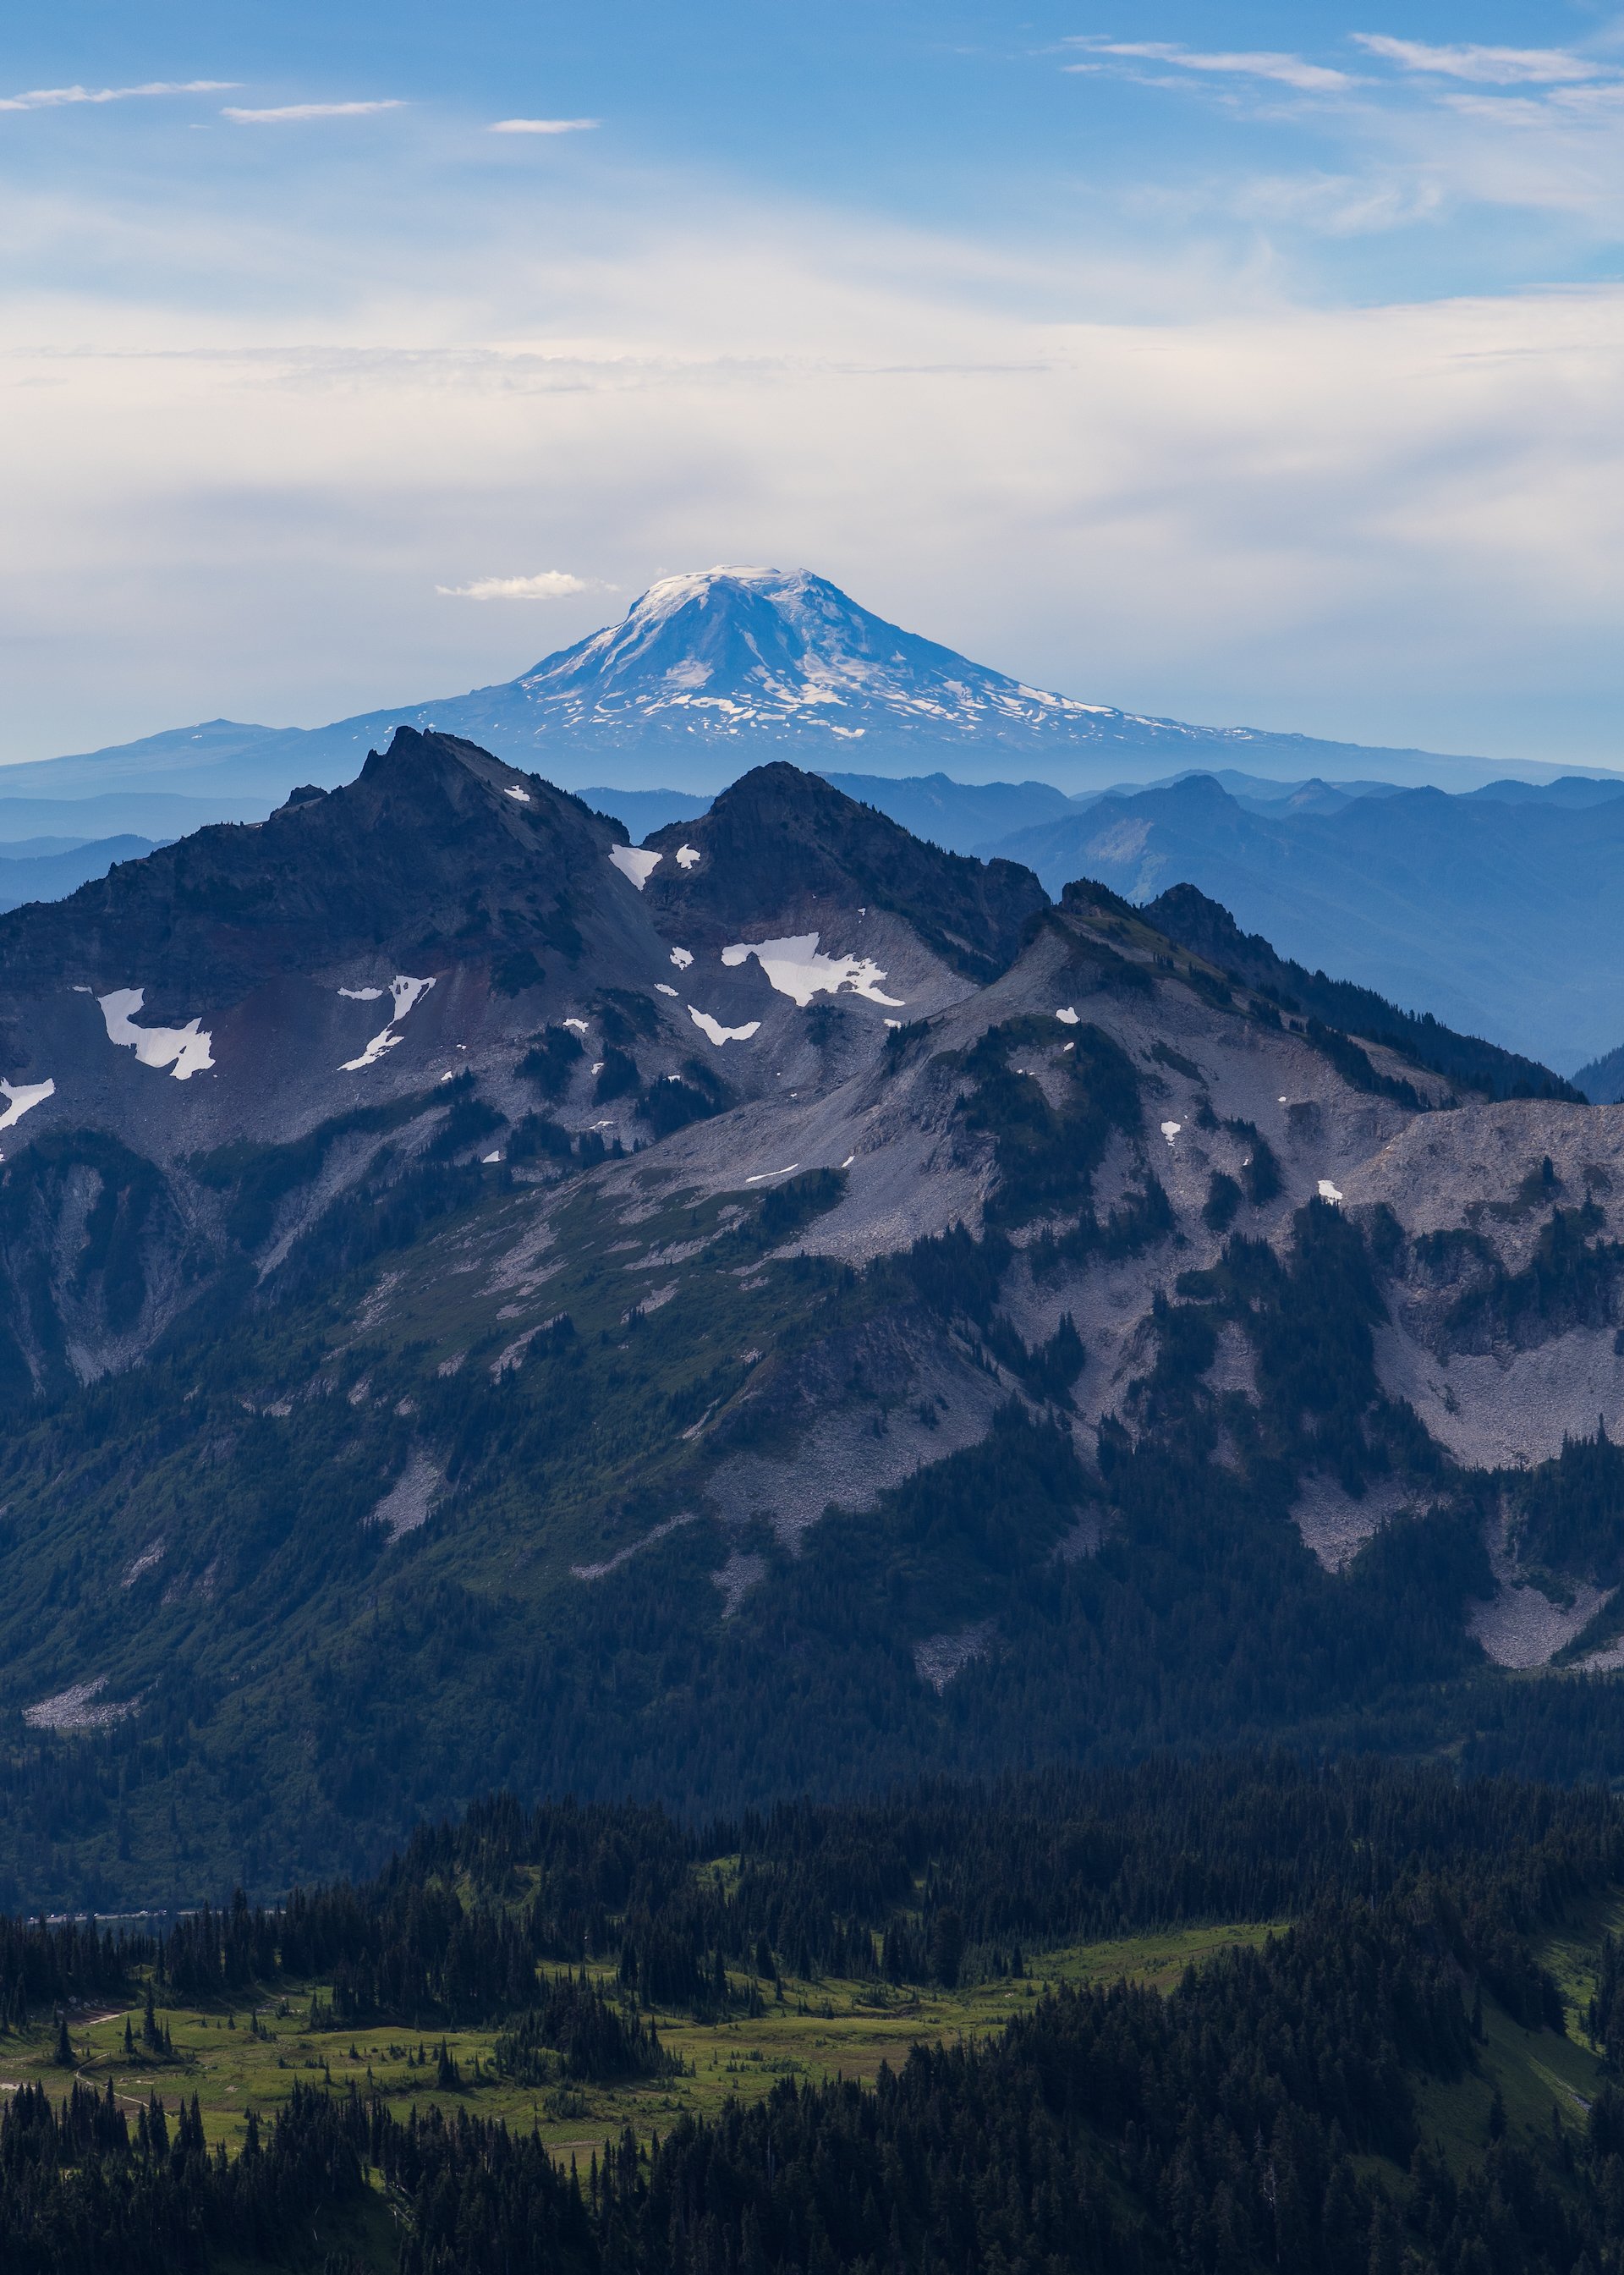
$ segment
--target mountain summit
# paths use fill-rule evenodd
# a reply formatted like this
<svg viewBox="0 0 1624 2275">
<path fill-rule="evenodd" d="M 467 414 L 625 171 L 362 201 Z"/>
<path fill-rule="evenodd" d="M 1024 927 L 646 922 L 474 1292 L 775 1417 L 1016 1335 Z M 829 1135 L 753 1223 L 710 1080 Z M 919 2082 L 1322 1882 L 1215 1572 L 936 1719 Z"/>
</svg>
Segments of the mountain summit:
<svg viewBox="0 0 1624 2275">
<path fill-rule="evenodd" d="M 873 733 L 970 737 L 1013 728 L 1031 733 L 1113 713 L 1031 688 L 888 623 L 808 570 L 721 566 L 659 580 L 636 601 L 623 620 L 543 661 L 516 683 L 541 727 L 627 729 L 673 714 L 686 731 L 733 739 L 767 730 L 779 737 L 856 742 Z"/>
<path fill-rule="evenodd" d="M 910 775 L 942 767 L 978 776 L 1036 767 L 1070 789 L 1205 762 L 1262 764 L 1288 757 L 1290 773 L 1347 770 L 1345 748 L 1240 728 L 1199 728 L 1041 691 L 888 622 L 810 570 L 722 565 L 660 579 L 635 600 L 623 619 L 545 659 L 516 680 L 405 713 L 377 713 L 328 730 L 349 756 L 400 722 L 454 733 L 568 779 L 714 782 L 776 756 L 812 767 L 861 765 L 881 775 Z M 1435 779 L 1436 761 L 1423 769 L 1412 778 Z"/>
<path fill-rule="evenodd" d="M 209 722 L 100 752 L 0 769 L 0 798 L 28 801 L 30 828 L 140 828 L 162 837 L 209 818 L 247 819 L 279 802 L 297 782 L 332 787 L 353 778 L 371 748 L 385 748 L 397 725 L 453 736 L 563 784 L 714 790 L 754 766 L 782 760 L 824 772 L 854 767 L 872 779 L 940 774 L 980 782 L 1033 775 L 1071 793 L 1160 778 L 1195 767 L 1236 767 L 1289 781 L 1346 776 L 1466 789 L 1510 772 L 1541 777 L 1558 770 L 1399 750 L 1377 750 L 1247 728 L 1190 725 L 1039 690 L 887 621 L 812 571 L 728 565 L 663 578 L 638 597 L 623 619 L 546 658 L 515 679 L 457 695 L 378 709 L 308 731 Z"/>
</svg>

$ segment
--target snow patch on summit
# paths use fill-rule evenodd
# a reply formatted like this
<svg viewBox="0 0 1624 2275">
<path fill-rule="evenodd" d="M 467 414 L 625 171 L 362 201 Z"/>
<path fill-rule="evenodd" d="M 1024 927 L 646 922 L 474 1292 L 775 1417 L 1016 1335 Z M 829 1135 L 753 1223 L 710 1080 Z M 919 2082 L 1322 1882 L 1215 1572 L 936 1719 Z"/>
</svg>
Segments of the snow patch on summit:
<svg viewBox="0 0 1624 2275">
<path fill-rule="evenodd" d="M 786 728 L 825 745 L 856 743 L 874 728 L 971 737 L 1013 727 L 1054 738 L 1125 714 L 1035 689 L 912 634 L 864 608 L 832 583 L 804 570 L 785 571 L 760 565 L 722 565 L 658 579 L 635 601 L 623 619 L 545 659 L 512 685 L 532 719 L 596 729 L 657 721 L 687 735 L 737 737 L 764 727 Z M 1189 733 L 1162 722 L 1145 722 L 1173 737 Z"/>
<path fill-rule="evenodd" d="M 791 998 L 800 1007 L 806 1008 L 816 993 L 836 994 L 845 989 L 888 1008 L 903 1008 L 906 1000 L 885 995 L 878 985 L 888 975 L 870 959 L 819 953 L 820 933 L 813 933 L 729 946 L 721 951 L 723 966 L 738 967 L 753 955 L 774 989 Z"/>
</svg>

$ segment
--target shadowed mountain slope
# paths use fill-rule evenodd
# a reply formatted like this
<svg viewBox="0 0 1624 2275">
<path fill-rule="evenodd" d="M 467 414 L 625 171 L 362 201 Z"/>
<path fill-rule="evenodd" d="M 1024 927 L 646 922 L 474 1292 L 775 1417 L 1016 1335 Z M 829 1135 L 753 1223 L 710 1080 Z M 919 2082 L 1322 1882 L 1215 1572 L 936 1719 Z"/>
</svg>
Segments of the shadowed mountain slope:
<svg viewBox="0 0 1624 2275">
<path fill-rule="evenodd" d="M 1308 1014 L 1349 1034 L 1379 1041 L 1465 1086 L 1497 1098 L 1560 1098 L 1575 1101 L 1589 1094 L 1584 1086 L 1567 1085 L 1537 1062 L 1477 1039 L 1458 1035 L 1430 1016 L 1404 1012 L 1372 992 L 1280 957 L 1259 934 L 1243 934 L 1229 912 L 1189 884 L 1170 888 L 1144 907 L 1146 920 L 1225 972 L 1227 977 L 1257 988 L 1288 1011 Z"/>
<path fill-rule="evenodd" d="M 1322 1751 L 1442 1747 L 1577 1775 L 1624 1752 L 1624 1110 L 1492 1095 L 1506 1064 L 1431 1026 L 1349 1034 L 1369 1000 L 1295 972 L 1184 896 L 1166 913 L 1204 947 L 1089 882 L 1046 908 L 1029 873 L 929 848 L 818 779 L 775 763 L 639 851 L 612 821 L 454 738 L 404 733 L 347 789 L 154 856 L 61 903 L 7 917 L 0 1176 L 0 1393 L 8 1421 L 0 1546 L 0 1903 L 172 1901 L 366 1863 L 415 1820 L 488 1788 L 645 1795 L 729 1812 L 801 1788 L 850 1793 L 903 1776 L 1270 1739 Z M 1507 1680 L 1560 1662 L 1569 1682 Z"/>
<path fill-rule="evenodd" d="M 948 853 L 919 840 L 888 818 L 782 761 L 746 774 L 696 820 L 669 824 L 646 841 L 665 857 L 647 886 L 651 904 L 664 915 L 694 912 L 689 929 L 732 935 L 821 899 L 861 900 L 900 917 L 943 959 L 971 979 L 990 979 L 1014 960 L 1027 922 L 1047 903 L 1032 873 L 1002 858 L 988 863 Z"/>
</svg>

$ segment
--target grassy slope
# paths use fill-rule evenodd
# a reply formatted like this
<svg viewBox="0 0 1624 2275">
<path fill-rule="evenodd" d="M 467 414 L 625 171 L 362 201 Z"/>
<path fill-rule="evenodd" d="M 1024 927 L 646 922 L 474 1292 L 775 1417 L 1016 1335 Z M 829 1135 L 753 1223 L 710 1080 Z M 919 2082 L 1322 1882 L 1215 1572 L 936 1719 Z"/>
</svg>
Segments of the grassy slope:
<svg viewBox="0 0 1624 2275">
<path fill-rule="evenodd" d="M 1551 2139 L 1552 2107 L 1564 2128 L 1578 2133 L 1601 2081 L 1602 2068 L 1585 2032 L 1584 2014 L 1594 1991 L 1601 1935 L 1624 1927 L 1624 1895 L 1576 1908 L 1561 1931 L 1545 1941 L 1538 1954 L 1563 1990 L 1568 2035 L 1525 2029 L 1484 1996 L 1484 2037 L 1477 2070 L 1448 2085 L 1429 2082 L 1419 2095 L 1421 2130 L 1440 2144 L 1456 2173 L 1480 2157 L 1489 2136 L 1490 2114 L 1496 2088 L 1500 2094 L 1509 2134 L 1543 2142 Z"/>
<path fill-rule="evenodd" d="M 311 1996 L 325 1999 L 326 1985 L 303 1984 L 258 2004 L 262 2038 L 250 2034 L 248 2008 L 158 2006 L 175 2045 L 172 2063 L 124 2057 L 125 2008 L 69 2019 L 80 2077 L 104 2091 L 109 2078 L 132 2110 L 155 2090 L 171 2110 L 197 2093 L 209 2141 L 240 2147 L 246 2109 L 273 2113 L 299 2079 L 383 2091 L 398 2115 L 432 2102 L 540 2128 L 557 2155 L 586 2158 L 630 2124 L 642 2139 L 667 2130 L 681 2113 L 715 2114 L 730 2097 L 761 2097 L 782 2075 L 875 2077 L 882 2063 L 900 2067 L 913 2043 L 986 2036 L 1058 1982 L 1143 1981 L 1167 1990 L 1189 1966 L 1221 1949 L 1263 1941 L 1268 1926 L 1239 1923 L 1077 1946 L 1035 1958 L 1026 1979 L 994 1981 L 955 1992 L 785 1977 L 780 2002 L 767 1985 L 764 2014 L 709 2023 L 655 2013 L 661 2042 L 686 2065 L 682 2077 L 539 2091 L 508 2084 L 491 2066 L 496 2029 L 416 2031 L 400 2024 L 310 2028 Z M 9 2085 L 36 2078 L 60 2095 L 70 2075 L 54 2063 L 55 2026 L 38 2022 L 25 2038 L 0 2038 L 0 2077 Z M 437 2091 L 434 2056 L 443 2037 L 464 2073 L 459 2090 Z M 128 2010 L 139 2042 L 140 2002 Z"/>
<path fill-rule="evenodd" d="M 1241 1922 L 1205 1925 L 1069 1947 L 1031 1956 L 1024 1979 L 994 1979 L 956 1991 L 784 1976 L 782 1999 L 764 1986 L 764 2013 L 708 2022 L 655 2010 L 661 2043 L 685 2064 L 681 2077 L 538 2090 L 509 2083 L 493 2067 L 497 2029 L 419 2029 L 401 2024 L 311 2026 L 311 2001 L 326 2002 L 326 1984 L 285 1986 L 254 2007 L 158 2005 L 176 2047 L 172 2063 L 124 2056 L 125 2007 L 69 2018 L 80 2078 L 103 2090 L 109 2079 L 131 2108 L 155 2090 L 170 2108 L 197 2094 L 209 2139 L 239 2147 L 247 2108 L 273 2113 L 299 2079 L 382 2091 L 397 2114 L 434 2103 L 539 2128 L 556 2154 L 585 2158 L 629 2124 L 644 2141 L 685 2113 L 714 2115 L 729 2097 L 759 2098 L 783 2075 L 873 2079 L 883 2063 L 900 2067 L 913 2044 L 986 2036 L 1056 1984 L 1137 1981 L 1168 1992 L 1189 1967 L 1227 1948 L 1260 1944 L 1274 1930 L 1267 1924 Z M 1569 2036 L 1523 2029 L 1487 1997 L 1479 2069 L 1452 2084 L 1425 2083 L 1419 2093 L 1421 2128 L 1460 2168 L 1481 2154 L 1497 2085 L 1511 2129 L 1548 2138 L 1553 2102 L 1566 2125 L 1580 2130 L 1602 2073 L 1582 2028 L 1602 1927 L 1624 1925 L 1624 1897 L 1578 1918 L 1543 1952 L 1569 1996 Z M 37 2079 L 59 2094 L 69 2075 L 54 2063 L 55 2026 L 39 2021 L 22 2037 L 0 2039 L 0 2082 Z M 463 2084 L 452 2092 L 436 2089 L 434 2057 L 442 2039 L 461 2067 Z M 140 2001 L 127 2009 L 139 2041 Z M 749 1979 L 735 1973 L 732 1987 L 742 1997 Z M 250 2033 L 251 2010 L 266 2036 Z"/>
<path fill-rule="evenodd" d="M 661 2041 L 685 2065 L 681 2077 L 538 2090 L 509 2084 L 492 2066 L 496 2029 L 417 2030 L 395 2022 L 360 2029 L 310 2026 L 311 1999 L 324 1999 L 324 1984 L 291 1986 L 256 2007 L 263 2037 L 250 2034 L 248 2007 L 158 2007 L 175 2044 L 172 2063 L 124 2057 L 125 2010 L 70 2018 L 79 2076 L 103 2091 L 108 2082 L 132 2110 L 155 2090 L 170 2109 L 197 2095 L 208 2141 L 239 2149 L 248 2107 L 272 2114 L 298 2081 L 382 2091 L 397 2115 L 433 2104 L 538 2128 L 555 2156 L 584 2165 L 628 2127 L 646 2143 L 688 2113 L 714 2117 L 730 2098 L 759 2099 L 783 2076 L 875 2079 L 882 2063 L 900 2067 L 913 2044 L 986 2037 L 1032 2003 L 1050 1984 L 1134 1980 L 1170 1991 L 1186 1969 L 1227 1947 L 1260 1943 L 1273 1930 L 1265 1923 L 1228 1923 L 1076 1946 L 1032 1956 L 1024 1980 L 993 1980 L 955 1992 L 786 1977 L 779 2000 L 767 1985 L 765 2013 L 702 2024 L 677 2014 L 656 2014 Z M 1602 1929 L 1624 1924 L 1624 1896 L 1582 1913 L 1543 1952 L 1568 1996 L 1570 2036 L 1523 2029 L 1487 1998 L 1478 2070 L 1449 2085 L 1424 2082 L 1417 2096 L 1420 2128 L 1461 2173 L 1482 2157 L 1497 2087 L 1510 2132 L 1538 2145 L 1550 2142 L 1553 2105 L 1563 2128 L 1579 2134 L 1601 2069 L 1582 2031 Z M 394 2218 L 381 2196 L 317 2235 L 313 2251 L 345 2249 L 381 2271 L 394 2264 Z M 0 2038 L 0 2090 L 33 2078 L 60 2095 L 70 2075 L 52 2060 L 56 2030 L 42 2020 L 25 2037 Z M 442 2037 L 463 2073 L 459 2089 L 438 2090 L 435 2057 Z M 1389 2186 L 1402 2186 L 1401 2173 L 1383 2165 Z M 140 2002 L 128 2010 L 139 2039 Z"/>
</svg>

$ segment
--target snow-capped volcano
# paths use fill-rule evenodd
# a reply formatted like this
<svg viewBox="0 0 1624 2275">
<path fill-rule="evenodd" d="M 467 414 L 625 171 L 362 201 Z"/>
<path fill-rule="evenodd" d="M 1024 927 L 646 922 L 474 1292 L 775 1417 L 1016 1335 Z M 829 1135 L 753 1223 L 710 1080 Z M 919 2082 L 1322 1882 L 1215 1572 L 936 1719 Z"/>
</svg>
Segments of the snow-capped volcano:
<svg viewBox="0 0 1624 2275">
<path fill-rule="evenodd" d="M 1557 769 L 1348 745 L 1248 728 L 1193 725 L 1042 691 L 888 623 L 811 571 L 726 565 L 658 579 L 615 623 L 548 656 L 514 679 L 449 697 L 381 708 L 307 731 L 209 722 L 102 752 L 5 768 L 0 790 L 34 800 L 40 828 L 63 826 L 56 801 L 138 790 L 246 818 L 257 796 L 274 805 L 297 782 L 331 787 L 355 778 L 370 750 L 385 748 L 397 725 L 456 735 L 561 784 L 714 791 L 754 766 L 782 759 L 814 771 L 895 777 L 945 773 L 962 782 L 1037 779 L 1071 793 L 1224 766 L 1282 780 L 1356 778 L 1470 788 L 1510 771 L 1534 777 Z M 116 826 L 136 827 L 126 796 Z M 206 818 L 189 810 L 181 827 Z"/>
<path fill-rule="evenodd" d="M 660 579 L 637 600 L 623 619 L 542 661 L 514 684 L 542 724 L 610 726 L 680 714 L 679 724 L 708 735 L 736 736 L 769 728 L 855 741 L 875 730 L 984 733 L 990 727 L 1026 729 L 1112 715 L 1102 708 L 1040 692 L 909 632 L 860 607 L 829 581 L 805 570 L 722 566 Z"/>
<path fill-rule="evenodd" d="M 400 722 L 459 734 L 561 780 L 721 783 L 751 765 L 782 757 L 810 768 L 851 767 L 888 775 L 943 769 L 974 778 L 1036 771 L 1077 788 L 1103 766 L 1111 780 L 1141 760 L 1159 773 L 1205 758 L 1222 764 L 1282 738 L 1152 719 L 1037 689 L 904 630 L 863 608 L 832 582 L 808 571 L 727 565 L 661 578 L 635 601 L 622 620 L 548 657 L 514 681 L 446 701 L 343 722 L 322 737 L 346 736 L 359 753 Z"/>
</svg>

